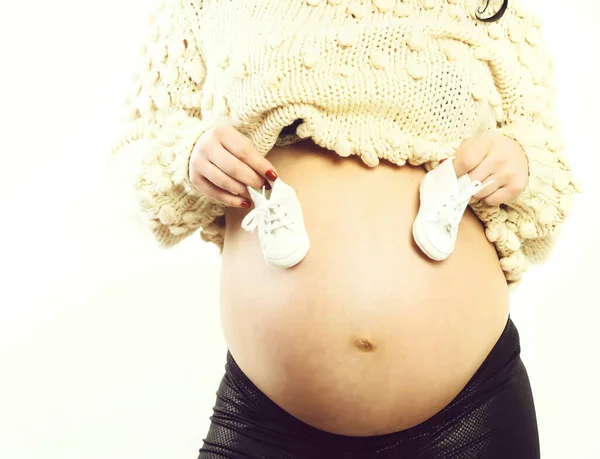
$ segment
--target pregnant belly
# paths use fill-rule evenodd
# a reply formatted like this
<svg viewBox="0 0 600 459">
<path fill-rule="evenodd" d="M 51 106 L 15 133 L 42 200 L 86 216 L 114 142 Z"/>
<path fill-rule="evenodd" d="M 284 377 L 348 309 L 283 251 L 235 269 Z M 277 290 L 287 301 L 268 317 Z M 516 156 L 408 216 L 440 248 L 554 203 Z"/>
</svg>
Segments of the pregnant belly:
<svg viewBox="0 0 600 459">
<path fill-rule="evenodd" d="M 411 226 L 418 209 L 418 188 L 425 170 L 409 166 L 399 167 L 383 160 L 377 168 L 368 168 L 356 157 L 342 158 L 307 141 L 295 145 L 275 148 L 267 155 L 283 180 L 295 188 L 302 206 L 311 247 L 305 258 L 292 269 L 270 267 L 262 257 L 257 234 L 244 231 L 240 225 L 248 209 L 228 208 L 220 287 L 221 320 L 228 348 L 245 374 L 273 401 L 299 419 L 322 430 L 345 435 L 374 435 L 407 429 L 435 415 L 457 395 L 484 360 L 502 332 L 509 313 L 508 291 L 494 247 L 486 240 L 481 222 L 468 210 L 461 223 L 455 252 L 445 262 L 433 262 L 422 255 L 412 239 Z"/>
</svg>

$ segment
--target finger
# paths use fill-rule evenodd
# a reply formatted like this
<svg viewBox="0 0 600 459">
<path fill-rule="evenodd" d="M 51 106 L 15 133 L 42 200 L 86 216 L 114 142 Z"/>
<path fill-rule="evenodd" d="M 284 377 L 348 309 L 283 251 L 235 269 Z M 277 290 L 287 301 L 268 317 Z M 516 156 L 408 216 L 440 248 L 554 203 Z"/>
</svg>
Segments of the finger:
<svg viewBox="0 0 600 459">
<path fill-rule="evenodd" d="M 220 142 L 211 143 L 211 148 L 208 148 L 204 153 L 205 158 L 224 173 L 241 184 L 244 188 L 249 185 L 259 189 L 268 182 L 247 164 L 223 146 Z M 237 189 L 230 190 L 241 194 L 244 191 Z"/>
<path fill-rule="evenodd" d="M 199 164 L 202 169 L 202 174 L 216 185 L 231 192 L 250 197 L 246 185 L 248 184 L 259 190 L 266 183 L 264 179 L 257 174 L 252 168 L 232 154 L 220 144 L 213 144 L 212 148 L 204 154 L 207 164 Z M 210 167 L 208 164 L 214 166 L 216 170 Z M 212 174 L 209 177 L 208 173 Z"/>
<path fill-rule="evenodd" d="M 512 191 L 506 187 L 501 187 L 496 191 L 492 194 L 488 196 L 483 199 L 484 204 L 491 206 L 496 206 L 510 201 L 512 195 Z"/>
<path fill-rule="evenodd" d="M 475 137 L 468 137 L 470 138 L 463 139 L 457 150 L 458 151 L 464 149 L 475 140 Z"/>
<path fill-rule="evenodd" d="M 249 198 L 251 197 L 245 184 L 240 182 L 229 175 L 212 162 L 207 161 L 207 164 L 202 175 L 216 186 L 235 195 Z"/>
<path fill-rule="evenodd" d="M 213 163 L 205 156 L 200 155 L 196 157 L 193 169 L 192 174 L 197 174 L 202 178 L 219 188 L 234 195 L 242 197 L 250 198 L 250 195 L 245 185 L 230 176 Z M 223 155 L 232 156 L 224 150 Z M 219 146 L 218 148 L 223 148 Z"/>
<path fill-rule="evenodd" d="M 238 171 L 244 176 L 231 175 L 235 178 L 246 184 L 256 188 L 261 188 L 264 182 L 269 180 L 265 175 L 267 171 L 272 170 L 276 172 L 275 168 L 266 158 L 259 154 L 249 138 L 232 127 L 232 133 L 222 136 L 222 143 L 225 149 L 249 167 L 257 176 L 250 176 L 242 170 Z"/>
<path fill-rule="evenodd" d="M 252 204 L 252 199 L 239 195 L 233 194 L 227 190 L 222 188 L 214 183 L 206 177 L 197 173 L 194 173 L 192 182 L 197 189 L 204 195 L 221 202 L 231 207 L 248 207 L 241 204 L 247 200 Z M 209 173 L 211 176 L 215 174 L 214 170 L 212 169 Z M 215 166 L 210 164 L 209 168 L 219 169 Z"/>
<path fill-rule="evenodd" d="M 493 159 L 492 155 L 487 155 L 483 158 L 482 162 L 470 171 L 468 173 L 469 178 L 473 181 L 479 181 L 483 183 L 486 179 L 492 175 L 497 172 L 495 162 Z"/>
<path fill-rule="evenodd" d="M 492 145 L 490 140 L 485 138 L 478 138 L 477 140 L 473 139 L 463 142 L 455 154 L 454 165 L 456 176 L 459 177 L 471 171 L 481 164 L 490 151 Z"/>
<path fill-rule="evenodd" d="M 473 200 L 477 201 L 485 198 L 489 196 L 494 193 L 503 186 L 502 180 L 495 175 L 490 175 L 483 181 L 481 181 L 484 186 L 485 187 L 473 196 Z"/>
</svg>

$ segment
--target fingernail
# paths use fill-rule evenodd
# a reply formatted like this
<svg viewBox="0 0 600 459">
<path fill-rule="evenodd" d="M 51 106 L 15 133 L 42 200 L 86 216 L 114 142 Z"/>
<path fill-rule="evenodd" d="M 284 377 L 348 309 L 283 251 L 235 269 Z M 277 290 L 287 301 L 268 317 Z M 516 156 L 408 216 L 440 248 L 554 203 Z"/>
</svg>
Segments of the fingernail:
<svg viewBox="0 0 600 459">
<path fill-rule="evenodd" d="M 271 170 L 268 170 L 265 175 L 266 175 L 269 180 L 274 181 L 278 178 L 278 176 L 275 171 Z"/>
<path fill-rule="evenodd" d="M 252 204 L 251 203 L 249 200 L 243 200 L 241 204 L 243 207 L 250 208 Z"/>
<path fill-rule="evenodd" d="M 265 187 L 268 191 L 269 190 L 271 189 L 271 185 L 267 182 L 265 182 Z"/>
</svg>

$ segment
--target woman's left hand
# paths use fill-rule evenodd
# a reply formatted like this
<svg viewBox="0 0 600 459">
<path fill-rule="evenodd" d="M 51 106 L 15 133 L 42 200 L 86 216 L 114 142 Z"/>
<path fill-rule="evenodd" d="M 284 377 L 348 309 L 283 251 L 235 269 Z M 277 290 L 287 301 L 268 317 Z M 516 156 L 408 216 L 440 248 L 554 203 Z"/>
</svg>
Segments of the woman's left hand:
<svg viewBox="0 0 600 459">
<path fill-rule="evenodd" d="M 529 176 L 529 169 L 528 160 L 521 146 L 514 140 L 495 131 L 484 132 L 462 142 L 456 153 L 453 163 L 457 178 L 468 172 L 470 180 L 478 180 L 485 184 L 492 180 L 494 181 L 472 197 L 476 200 L 482 200 L 486 205 L 494 206 L 510 202 L 519 197 L 528 184 Z"/>
</svg>

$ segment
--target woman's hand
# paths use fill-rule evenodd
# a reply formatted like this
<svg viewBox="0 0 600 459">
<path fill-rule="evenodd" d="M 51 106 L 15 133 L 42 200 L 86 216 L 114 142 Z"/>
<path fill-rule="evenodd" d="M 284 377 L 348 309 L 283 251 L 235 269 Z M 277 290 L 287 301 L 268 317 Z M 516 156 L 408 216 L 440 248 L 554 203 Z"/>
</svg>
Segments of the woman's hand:
<svg viewBox="0 0 600 459">
<path fill-rule="evenodd" d="M 517 198 L 528 185 L 529 175 L 529 169 L 528 160 L 522 148 L 516 141 L 497 132 L 492 131 L 482 133 L 463 142 L 455 154 L 454 167 L 458 177 L 468 172 L 470 180 L 478 180 L 485 184 L 491 180 L 494 182 L 473 196 L 474 200 L 482 200 L 487 205 L 494 206 L 510 202 Z"/>
<path fill-rule="evenodd" d="M 258 153 L 249 139 L 233 127 L 228 125 L 221 125 L 204 132 L 195 145 L 190 159 L 189 170 L 189 179 L 197 190 L 207 196 L 233 207 L 251 207 L 252 203 L 247 189 L 246 185 L 259 189 L 265 185 L 269 190 L 270 186 L 265 177 L 272 181 L 276 179 L 277 175 L 272 164 Z"/>
</svg>

